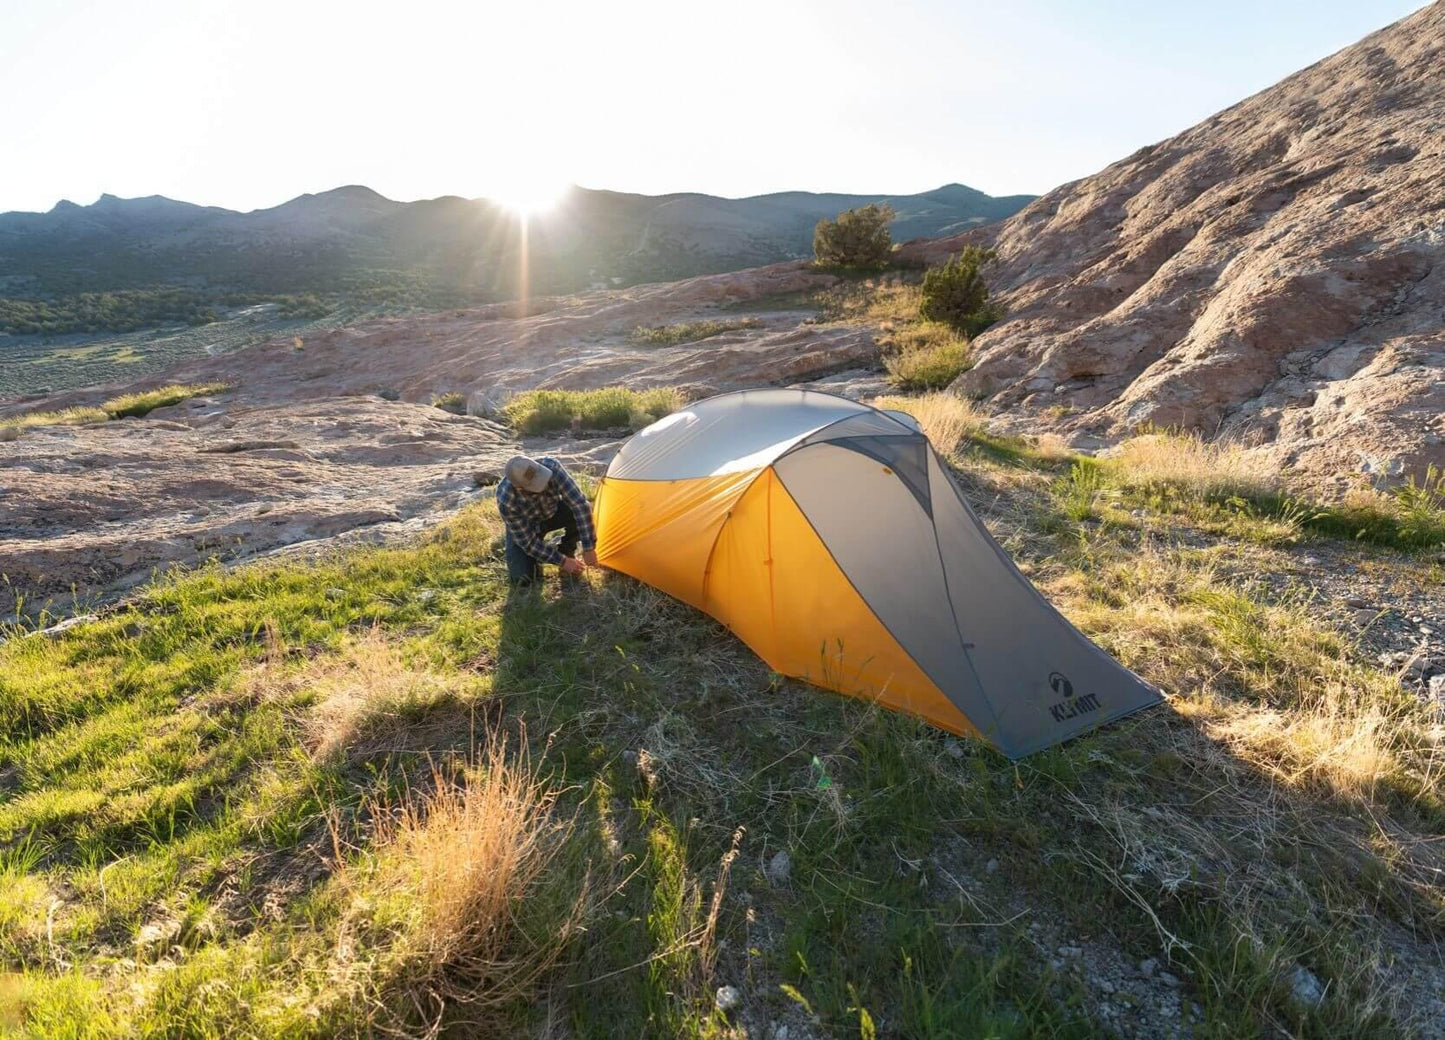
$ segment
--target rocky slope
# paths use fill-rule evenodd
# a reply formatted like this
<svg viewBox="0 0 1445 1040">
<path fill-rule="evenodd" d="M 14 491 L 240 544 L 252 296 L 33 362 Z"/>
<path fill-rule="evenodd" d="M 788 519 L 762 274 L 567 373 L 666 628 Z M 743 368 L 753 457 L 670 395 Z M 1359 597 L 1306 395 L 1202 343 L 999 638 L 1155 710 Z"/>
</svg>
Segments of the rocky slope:
<svg viewBox="0 0 1445 1040">
<path fill-rule="evenodd" d="M 1085 444 L 1149 423 L 1239 434 L 1265 442 L 1286 463 L 1318 476 L 1351 472 L 1392 478 L 1445 462 L 1445 60 L 1445 4 L 1438 2 L 1186 131 L 1042 197 L 1014 217 L 985 231 L 908 246 L 914 257 L 940 259 L 969 241 L 993 245 L 1000 255 L 991 282 L 1010 308 L 1010 317 L 977 340 L 978 364 L 955 384 L 960 392 L 986 397 L 1010 426 L 1061 429 Z"/>
<path fill-rule="evenodd" d="M 153 411 L 146 417 L 79 427 L 53 426 L 25 429 L 17 440 L 0 442 L 0 571 L 7 576 L 0 617 L 13 612 L 17 596 L 36 607 L 120 591 L 172 563 L 191 564 L 212 557 L 230 560 L 295 544 L 391 535 L 440 518 L 479 493 L 476 472 L 494 470 L 523 444 L 483 415 L 511 391 L 523 388 L 681 385 L 697 396 L 744 387 L 815 380 L 874 363 L 878 354 L 870 329 L 856 325 L 814 325 L 808 311 L 774 309 L 775 294 L 826 287 L 837 279 L 794 263 L 667 284 L 369 323 L 297 340 L 285 339 L 170 369 L 164 377 L 0 405 L 1 416 L 95 404 L 113 394 L 176 381 L 231 384 L 225 393 Z M 629 338 L 635 328 L 717 315 L 720 303 L 745 308 L 749 326 L 676 347 L 638 345 Z M 526 450 L 553 453 L 582 468 L 604 465 L 623 430 L 608 438 L 527 443 Z M 467 393 L 471 415 L 456 416 L 430 405 L 436 393 Z M 878 392 L 875 376 L 860 391 L 849 382 L 829 384 L 843 392 Z"/>
</svg>

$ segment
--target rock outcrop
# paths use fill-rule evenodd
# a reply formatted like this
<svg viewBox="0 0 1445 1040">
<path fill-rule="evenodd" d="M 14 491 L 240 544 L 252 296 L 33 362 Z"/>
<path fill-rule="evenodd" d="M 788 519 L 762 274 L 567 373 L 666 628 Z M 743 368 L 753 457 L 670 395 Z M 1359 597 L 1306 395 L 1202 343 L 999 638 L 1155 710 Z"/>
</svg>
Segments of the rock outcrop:
<svg viewBox="0 0 1445 1040">
<path fill-rule="evenodd" d="M 1087 444 L 1149 424 L 1231 433 L 1262 442 L 1285 463 L 1317 476 L 1354 472 L 1390 478 L 1445 462 L 1445 4 L 1438 2 L 1170 139 L 1142 149 L 1091 177 L 1057 188 L 1002 224 L 956 237 L 908 245 L 912 256 L 935 261 L 970 241 L 994 246 L 1000 254 L 989 280 L 1009 308 L 1009 318 L 976 340 L 978 364 L 955 384 L 957 391 L 986 398 L 1005 424 L 1020 429 L 1056 428 Z"/>
<path fill-rule="evenodd" d="M 797 263 L 668 284 L 384 321 L 340 329 L 296 343 L 288 339 L 173 368 L 158 378 L 0 405 L 0 421 L 7 415 L 96 404 L 110 396 L 169 382 L 227 383 L 230 391 L 153 411 L 146 418 L 26 429 L 0 447 L 0 573 L 0 618 L 14 610 L 16 600 L 61 608 L 126 589 L 168 565 L 243 558 L 295 545 L 401 533 L 441 518 L 471 498 L 518 448 L 553 455 L 580 469 L 603 470 L 619 440 L 576 433 L 526 445 L 484 415 L 455 415 L 429 404 L 437 393 L 460 392 L 480 413 L 496 407 L 512 391 L 527 388 L 683 385 L 696 395 L 822 379 L 833 392 L 877 391 L 877 379 L 857 370 L 875 365 L 878 351 L 866 326 L 813 324 L 810 311 L 769 309 L 775 294 L 825 287 L 835 280 Z M 746 304 L 747 326 L 675 347 L 638 345 L 629 336 L 637 326 L 729 317 L 717 305 Z"/>
</svg>

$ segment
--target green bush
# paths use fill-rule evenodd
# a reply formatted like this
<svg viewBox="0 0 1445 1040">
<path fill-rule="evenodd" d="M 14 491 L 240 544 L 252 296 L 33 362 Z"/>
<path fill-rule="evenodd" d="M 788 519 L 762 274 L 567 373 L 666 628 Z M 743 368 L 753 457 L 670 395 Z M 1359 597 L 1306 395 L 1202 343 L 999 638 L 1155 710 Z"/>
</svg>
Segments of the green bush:
<svg viewBox="0 0 1445 1040">
<path fill-rule="evenodd" d="M 814 245 L 815 258 L 819 264 L 850 267 L 879 266 L 888 261 L 892 246 L 889 225 L 897 214 L 888 204 L 873 204 L 842 212 L 833 220 L 823 219 L 815 226 Z"/>
<path fill-rule="evenodd" d="M 996 252 L 970 245 L 943 265 L 931 268 L 925 272 L 922 284 L 922 300 L 920 312 L 924 318 L 945 323 L 971 337 L 976 336 L 1003 317 L 1003 307 L 989 301 L 989 293 L 980 270 L 996 256 Z"/>
<path fill-rule="evenodd" d="M 542 390 L 526 391 L 514 397 L 505 405 L 503 412 L 509 424 L 523 435 L 534 435 L 563 429 L 600 430 L 623 428 L 639 429 L 682 407 L 684 400 L 681 393 L 673 388 L 656 388 L 644 390 L 612 387 L 588 391 Z"/>
</svg>

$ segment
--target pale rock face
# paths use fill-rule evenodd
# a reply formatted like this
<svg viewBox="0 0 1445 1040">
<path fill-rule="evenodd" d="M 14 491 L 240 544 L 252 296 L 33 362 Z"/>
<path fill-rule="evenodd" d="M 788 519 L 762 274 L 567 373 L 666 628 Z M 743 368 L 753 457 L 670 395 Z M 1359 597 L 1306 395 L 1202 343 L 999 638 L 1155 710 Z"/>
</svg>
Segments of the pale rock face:
<svg viewBox="0 0 1445 1040">
<path fill-rule="evenodd" d="M 1229 433 L 1263 443 L 1285 463 L 1315 476 L 1364 471 L 1408 474 L 1445 461 L 1445 71 L 1445 4 L 1438 2 L 1188 130 L 1044 196 L 1006 222 L 953 238 L 907 245 L 904 253 L 932 262 L 973 241 L 999 250 L 989 278 L 1010 316 L 974 342 L 979 363 L 954 384 L 958 392 L 987 398 L 1005 426 L 1121 436 L 1143 423 Z M 1043 414 L 1050 404 L 1074 407 L 1067 416 Z"/>
</svg>

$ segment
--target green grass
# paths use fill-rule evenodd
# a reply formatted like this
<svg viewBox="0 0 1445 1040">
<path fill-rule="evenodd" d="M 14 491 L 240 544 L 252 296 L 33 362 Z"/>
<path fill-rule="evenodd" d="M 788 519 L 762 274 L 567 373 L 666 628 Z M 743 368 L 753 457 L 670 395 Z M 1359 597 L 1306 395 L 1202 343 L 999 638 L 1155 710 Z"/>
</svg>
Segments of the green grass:
<svg viewBox="0 0 1445 1040">
<path fill-rule="evenodd" d="M 533 390 L 520 393 L 508 401 L 504 408 L 504 414 L 509 424 L 522 435 L 535 435 L 569 428 L 592 431 L 626 428 L 639 429 L 682 407 L 685 402 L 680 392 L 672 388 L 658 388 L 646 390 L 614 387 L 583 391 L 557 390 Z"/>
<path fill-rule="evenodd" d="M 74 407 L 57 411 L 31 412 L 0 421 L 0 426 L 21 428 L 54 425 L 85 425 L 108 421 L 111 417 L 105 410 L 95 407 Z"/>
<path fill-rule="evenodd" d="M 173 384 L 150 390 L 115 397 L 107 400 L 97 407 L 75 407 L 59 411 L 26 413 L 11 419 L 0 421 L 0 426 L 28 427 L 54 425 L 84 425 L 131 417 L 143 417 L 158 408 L 176 404 L 193 397 L 220 393 L 230 389 L 229 384 Z"/>
<path fill-rule="evenodd" d="M 170 406 L 195 397 L 221 393 L 231 388 L 229 384 L 221 383 L 203 384 L 171 384 L 151 390 L 119 396 L 105 401 L 100 407 L 110 418 L 143 417 L 155 409 Z"/>
<path fill-rule="evenodd" d="M 1075 941 L 1128 963 L 1159 956 L 1180 977 L 1186 1017 L 1198 1003 L 1197 1036 L 1387 1037 L 1406 1030 L 1389 988 L 1408 975 L 1374 963 L 1418 935 L 1422 958 L 1445 927 L 1438 887 L 1439 776 L 1425 715 L 1384 673 L 1357 663 L 1305 602 L 1271 600 L 1221 567 L 1218 547 L 1142 543 L 1128 526 L 1070 520 L 1109 507 L 1087 464 L 972 433 L 965 477 L 995 490 L 987 501 L 1010 550 L 1085 632 L 1175 697 L 1170 705 L 1016 764 L 908 718 L 782 680 L 709 618 L 622 576 L 592 573 L 581 583 L 509 596 L 494 506 L 475 506 L 413 545 L 352 550 L 311 563 L 273 563 L 168 575 L 121 609 L 55 638 L 22 637 L 0 644 L 0 1011 L 18 1036 L 322 1037 L 423 1030 L 417 997 L 477 981 L 434 945 L 404 880 L 421 859 L 385 836 L 388 821 L 451 777 L 481 777 L 488 734 L 504 734 L 554 793 L 562 843 L 517 907 L 513 954 L 548 940 L 558 954 L 527 987 L 485 1007 L 451 1004 L 442 1016 L 447 1035 L 519 1035 L 723 1037 L 744 1023 L 713 1008 L 718 985 L 740 988 L 749 1022 L 791 1021 L 805 1035 L 893 1037 L 1110 1037 L 1096 989 L 1055 948 Z M 1292 1006 L 1283 977 L 1298 962 L 1330 982 L 1331 998 L 1317 1011 Z M 790 879 L 774 885 L 759 868 L 782 848 L 793 857 Z M 1274 551 L 1245 542 L 1235 569 L 1252 574 Z M 586 933 L 563 928 L 580 905 Z"/>
<path fill-rule="evenodd" d="M 705 320 L 656 326 L 638 326 L 630 336 L 631 342 L 652 346 L 672 346 L 706 339 L 728 332 L 761 327 L 761 321 L 753 317 L 728 320 Z"/>
<path fill-rule="evenodd" d="M 945 389 L 973 364 L 967 339 L 941 323 L 924 322 L 907 326 L 889 338 L 884 361 L 891 384 L 900 390 L 913 392 Z"/>
</svg>

